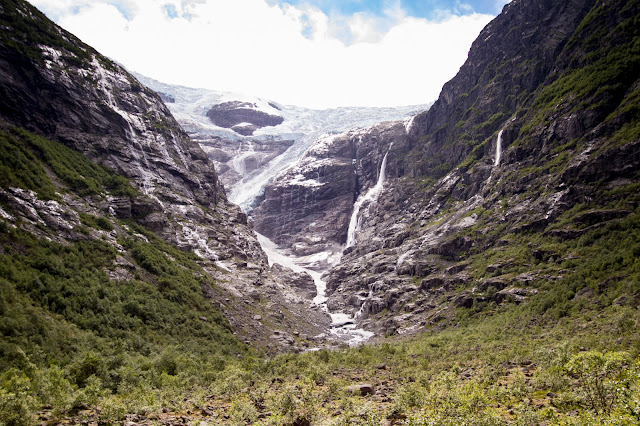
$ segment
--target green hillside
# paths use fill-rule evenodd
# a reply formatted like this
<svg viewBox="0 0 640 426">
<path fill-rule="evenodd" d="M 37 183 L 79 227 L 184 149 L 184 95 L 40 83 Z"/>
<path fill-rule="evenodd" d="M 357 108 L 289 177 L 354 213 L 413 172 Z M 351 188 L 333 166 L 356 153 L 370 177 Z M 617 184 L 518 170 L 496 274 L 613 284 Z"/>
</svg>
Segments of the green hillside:
<svg viewBox="0 0 640 426">
<path fill-rule="evenodd" d="M 73 238 L 56 240 L 55 233 L 45 222 L 35 223 L 34 233 L 23 230 L 15 210 L 19 207 L 0 200 L 3 216 L 0 226 L 0 364 L 2 386 L 0 416 L 7 424 L 32 424 L 34 411 L 46 405 L 57 415 L 67 415 L 94 404 L 105 395 L 125 396 L 134 393 L 144 396 L 155 391 L 160 402 L 168 382 L 175 391 L 186 389 L 195 382 L 203 384 L 214 382 L 229 360 L 248 353 L 247 348 L 234 337 L 222 315 L 204 295 L 203 289 L 221 295 L 221 291 L 200 267 L 197 256 L 168 244 L 132 221 L 125 222 L 90 211 L 89 205 L 114 194 L 133 198 L 142 196 L 129 185 L 126 179 L 92 163 L 76 151 L 20 129 L 10 128 L 0 132 L 0 177 L 3 189 L 18 188 L 35 192 L 40 200 L 85 202 L 74 219 Z M 115 416 L 136 408 L 139 400 L 132 406 L 115 407 Z M 127 270 L 120 279 L 114 276 L 123 265 Z"/>
<path fill-rule="evenodd" d="M 518 107 L 505 152 L 511 158 L 484 187 L 484 201 L 472 212 L 475 222 L 450 236 L 450 240 L 471 241 L 468 247 L 448 251 L 442 258 L 466 269 L 467 279 L 442 291 L 435 315 L 411 336 L 386 335 L 360 347 L 312 348 L 306 353 L 269 356 L 239 340 L 225 319 L 223 304 L 236 297 L 216 283 L 206 269 L 217 267 L 141 225 L 157 203 L 136 189 L 132 181 L 61 143 L 0 121 L 0 425 L 60 424 L 409 425 L 640 425 L 640 168 L 640 1 L 597 2 L 558 54 L 548 78 L 521 98 L 517 92 L 509 102 Z M 462 137 L 440 143 L 458 154 L 457 169 L 488 182 L 492 151 L 489 147 L 508 115 L 503 104 L 497 110 L 477 111 L 481 101 L 455 129 L 439 129 L 420 137 L 421 144 L 438 133 Z M 40 51 L 23 47 L 32 39 L 53 43 L 73 53 L 77 45 L 64 38 L 43 39 L 36 24 L 47 20 L 41 15 L 16 20 L 25 33 L 23 38 L 0 36 L 0 48 L 37 59 Z M 461 180 L 455 195 L 447 198 L 438 214 L 423 223 L 417 212 L 409 240 L 462 210 L 475 182 Z M 397 180 L 401 196 L 424 197 L 422 208 L 437 190 L 435 181 L 456 167 L 444 162 L 438 170 Z M 421 149 L 418 145 L 406 161 L 427 168 Z M 130 216 L 107 213 L 124 200 L 130 208 Z M 539 200 L 556 199 L 559 209 L 537 210 Z M 114 117 L 107 130 L 119 136 L 122 116 Z M 250 301 L 233 305 L 255 320 Z M 216 216 L 216 227 L 239 225 L 244 216 L 225 222 Z M 96 155 L 109 150 L 78 137 Z M 241 238 L 230 232 L 218 234 L 242 248 Z M 394 202 L 384 214 L 400 212 L 403 204 Z M 14 2 L 2 1 L 3 12 L 14 11 Z M 88 126 L 87 135 L 104 124 L 94 117 L 96 125 Z M 371 315 L 382 322 L 388 310 Z M 33 129 L 47 129 L 49 123 L 37 123 Z M 10 111 L 21 118 L 16 101 Z M 236 263 L 250 264 L 247 254 Z M 412 285 L 422 286 L 418 275 Z"/>
</svg>

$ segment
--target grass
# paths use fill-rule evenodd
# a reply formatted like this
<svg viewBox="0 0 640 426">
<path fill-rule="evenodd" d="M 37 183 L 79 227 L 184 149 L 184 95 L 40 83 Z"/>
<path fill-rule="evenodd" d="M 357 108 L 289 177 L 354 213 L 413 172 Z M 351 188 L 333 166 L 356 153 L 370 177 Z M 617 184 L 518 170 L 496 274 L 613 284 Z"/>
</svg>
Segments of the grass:
<svg viewBox="0 0 640 426">
<path fill-rule="evenodd" d="M 7 130 L 0 130 L 0 184 L 4 187 L 17 187 L 29 190 L 34 190 L 41 199 L 54 199 L 56 190 L 55 185 L 45 170 L 50 170 L 64 184 L 68 191 L 76 192 L 81 196 L 108 194 L 133 198 L 137 193 L 128 180 L 105 167 L 94 164 L 80 153 L 59 143 L 46 139 L 20 128 L 12 128 Z"/>
</svg>

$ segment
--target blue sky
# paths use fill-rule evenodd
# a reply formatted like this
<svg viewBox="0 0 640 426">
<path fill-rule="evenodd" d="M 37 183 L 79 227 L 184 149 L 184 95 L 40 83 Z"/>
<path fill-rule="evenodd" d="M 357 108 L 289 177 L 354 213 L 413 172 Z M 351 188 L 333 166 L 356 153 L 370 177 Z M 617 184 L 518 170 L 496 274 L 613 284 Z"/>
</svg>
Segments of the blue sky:
<svg viewBox="0 0 640 426">
<path fill-rule="evenodd" d="M 286 3 L 297 6 L 307 4 L 317 7 L 328 15 L 352 15 L 356 13 L 369 13 L 373 15 L 384 15 L 385 9 L 399 6 L 410 16 L 429 19 L 437 19 L 444 11 L 459 15 L 473 13 L 491 14 L 497 15 L 507 1 L 495 0 L 400 0 L 393 1 L 387 0 L 280 0 L 279 3 Z"/>
</svg>

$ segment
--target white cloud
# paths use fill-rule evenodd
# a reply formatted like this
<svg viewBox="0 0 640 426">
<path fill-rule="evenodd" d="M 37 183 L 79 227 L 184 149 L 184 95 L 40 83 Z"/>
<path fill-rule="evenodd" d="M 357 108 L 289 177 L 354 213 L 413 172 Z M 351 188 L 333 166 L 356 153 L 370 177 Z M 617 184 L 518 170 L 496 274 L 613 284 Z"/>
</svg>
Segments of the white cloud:
<svg viewBox="0 0 640 426">
<path fill-rule="evenodd" d="M 330 17 L 314 7 L 270 4 L 265 0 L 219 0 L 206 2 L 198 0 L 33 0 L 34 5 L 55 19 L 62 26 L 101 52 L 131 69 L 164 82 L 189 86 L 240 92 L 264 97 L 285 103 L 315 107 L 346 105 L 362 105 L 381 106 L 425 103 L 436 98 L 443 84 L 453 77 L 464 61 L 472 41 L 492 17 L 488 15 L 445 16 L 437 22 L 407 17 L 397 5 L 388 9 L 386 16 L 380 18 L 362 14 L 351 17 Z M 177 16 L 173 18 L 167 13 L 167 5 Z M 346 27 L 349 37 L 339 36 Z"/>
</svg>

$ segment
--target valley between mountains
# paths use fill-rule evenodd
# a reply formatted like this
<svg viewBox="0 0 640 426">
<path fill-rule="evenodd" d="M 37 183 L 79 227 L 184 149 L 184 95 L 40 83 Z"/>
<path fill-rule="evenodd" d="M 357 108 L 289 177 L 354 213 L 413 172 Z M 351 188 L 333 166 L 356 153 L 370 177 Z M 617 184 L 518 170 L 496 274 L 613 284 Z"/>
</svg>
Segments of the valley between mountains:
<svg viewBox="0 0 640 426">
<path fill-rule="evenodd" d="M 162 424 L 363 425 L 638 424 L 640 420 L 640 314 L 640 2 L 636 0 L 513 0 L 479 34 L 458 74 L 444 86 L 437 101 L 400 108 L 343 108 L 312 110 L 248 96 L 168 85 L 130 72 L 65 31 L 24 0 L 0 0 L 0 424 Z"/>
</svg>

